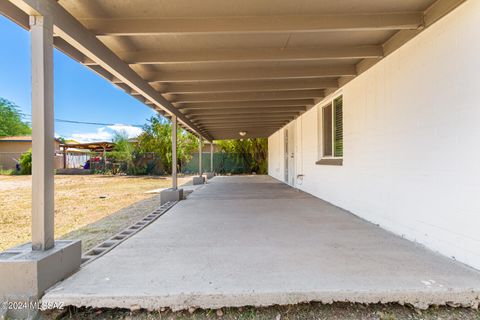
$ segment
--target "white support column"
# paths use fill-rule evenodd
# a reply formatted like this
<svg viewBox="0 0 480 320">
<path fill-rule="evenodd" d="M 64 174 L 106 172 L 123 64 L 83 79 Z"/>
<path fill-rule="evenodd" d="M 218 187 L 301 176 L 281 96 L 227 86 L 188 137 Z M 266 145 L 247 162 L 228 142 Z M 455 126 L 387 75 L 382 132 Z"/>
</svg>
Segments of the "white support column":
<svg viewBox="0 0 480 320">
<path fill-rule="evenodd" d="M 200 177 L 203 176 L 202 159 L 202 155 L 203 143 L 202 138 L 203 137 L 199 136 L 199 175 Z"/>
<path fill-rule="evenodd" d="M 171 116 L 172 131 L 171 135 L 172 151 L 172 188 L 161 191 L 160 196 L 160 200 L 161 206 L 168 202 L 175 201 L 179 201 L 183 199 L 183 189 L 178 189 L 177 170 L 177 136 L 178 120 L 176 114 Z M 195 180 L 195 176 L 193 179 Z"/>
<path fill-rule="evenodd" d="M 54 246 L 54 164 L 54 111 L 53 56 L 53 25 L 51 17 L 31 16 L 30 20 L 32 76 L 32 250 L 48 250 Z"/>
<path fill-rule="evenodd" d="M 214 149 L 213 141 L 214 140 L 210 141 L 210 172 L 212 173 L 214 172 L 213 167 L 213 161 L 214 151 L 213 153 Z"/>
<path fill-rule="evenodd" d="M 171 119 L 172 123 L 172 189 L 176 190 L 178 186 L 177 185 L 177 117 L 173 114 Z"/>
</svg>

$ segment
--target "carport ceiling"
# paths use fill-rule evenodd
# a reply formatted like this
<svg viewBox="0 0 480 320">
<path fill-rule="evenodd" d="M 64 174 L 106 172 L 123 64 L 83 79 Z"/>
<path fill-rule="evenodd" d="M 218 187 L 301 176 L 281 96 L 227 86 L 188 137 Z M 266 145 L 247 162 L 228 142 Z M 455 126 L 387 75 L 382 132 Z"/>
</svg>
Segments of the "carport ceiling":
<svg viewBox="0 0 480 320">
<path fill-rule="evenodd" d="M 55 17 L 56 46 L 141 101 L 166 114 L 176 114 L 184 127 L 201 134 L 208 139 L 239 138 L 238 131 L 247 131 L 247 137 L 266 137 L 299 115 L 327 95 L 340 87 L 396 49 L 465 0 L 343 0 L 259 0 L 255 1 L 217 0 L 190 1 L 186 0 L 59 0 L 11 0 L 0 5 L 0 11 L 25 27 L 25 14 L 52 12 Z M 113 59 L 105 50 L 113 52 Z M 58 14 L 63 10 L 70 14 Z"/>
</svg>

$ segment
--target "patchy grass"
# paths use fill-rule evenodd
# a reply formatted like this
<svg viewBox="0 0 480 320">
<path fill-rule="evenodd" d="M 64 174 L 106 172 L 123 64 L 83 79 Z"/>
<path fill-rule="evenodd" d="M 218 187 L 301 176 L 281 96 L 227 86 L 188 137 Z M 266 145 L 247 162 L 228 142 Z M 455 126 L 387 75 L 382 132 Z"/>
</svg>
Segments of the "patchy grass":
<svg viewBox="0 0 480 320">
<path fill-rule="evenodd" d="M 175 312 L 169 310 L 149 312 L 145 310 L 133 311 L 118 309 L 105 309 L 75 308 L 71 307 L 61 311 L 45 312 L 45 319 L 74 319 L 78 320 L 91 319 L 130 319 L 143 320 L 152 319 L 179 320 L 183 319 L 194 320 L 223 319 L 227 320 L 272 319 L 278 320 L 309 319 L 354 320 L 358 319 L 367 320 L 440 320 L 480 320 L 480 311 L 471 309 L 443 307 L 431 308 L 427 310 L 420 310 L 396 304 L 383 305 L 379 304 L 369 305 L 345 303 L 336 303 L 329 305 L 317 303 L 311 303 L 292 306 L 277 306 L 262 308 L 247 307 L 243 308 L 226 308 L 219 310 L 194 310 Z"/>
<path fill-rule="evenodd" d="M 64 238 L 80 239 L 84 241 L 83 250 L 86 250 L 132 223 L 151 211 L 159 203 L 155 197 L 144 192 L 154 189 L 169 187 L 172 179 L 164 177 L 139 177 L 91 175 L 85 176 L 55 176 L 55 238 Z M 31 176 L 0 176 L 0 251 L 31 240 Z M 189 177 L 179 179 L 180 184 L 189 181 Z"/>
<path fill-rule="evenodd" d="M 1 169 L 0 167 L 0 175 L 16 175 L 19 173 L 15 170 L 11 169 Z"/>
<path fill-rule="evenodd" d="M 82 251 L 84 252 L 88 250 L 129 226 L 140 220 L 159 206 L 160 200 L 158 195 L 156 195 L 137 202 L 131 205 L 121 209 L 99 220 L 84 226 L 65 234 L 60 238 L 65 239 L 78 239 L 82 240 Z"/>
</svg>

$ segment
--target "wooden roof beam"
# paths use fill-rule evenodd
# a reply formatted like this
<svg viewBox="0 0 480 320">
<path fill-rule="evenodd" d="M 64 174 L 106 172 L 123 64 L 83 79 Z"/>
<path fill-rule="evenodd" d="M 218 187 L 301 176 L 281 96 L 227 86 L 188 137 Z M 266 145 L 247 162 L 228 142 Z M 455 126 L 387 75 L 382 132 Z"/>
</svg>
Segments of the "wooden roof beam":
<svg viewBox="0 0 480 320">
<path fill-rule="evenodd" d="M 290 112 L 286 113 L 263 113 L 241 114 L 219 115 L 208 115 L 190 116 L 189 119 L 195 123 L 199 121 L 210 121 L 230 119 L 280 119 L 292 117 L 296 116 L 300 114 L 300 112 Z"/>
<path fill-rule="evenodd" d="M 208 131 L 208 132 L 213 131 L 211 132 L 220 131 L 232 131 L 230 132 L 248 131 L 248 128 L 257 128 L 260 130 L 264 130 L 270 128 L 278 128 L 282 127 L 291 121 L 285 121 L 283 122 L 274 123 L 254 124 L 242 124 L 226 126 L 206 126 L 204 129 Z"/>
<path fill-rule="evenodd" d="M 423 12 L 413 12 L 411 13 L 354 14 L 332 15 L 297 15 L 275 16 L 246 16 L 174 18 L 146 18 L 142 19 L 132 18 L 108 19 L 89 18 L 80 20 L 82 24 L 94 34 L 102 36 L 160 35 L 165 34 L 214 34 L 271 33 L 318 32 L 372 30 L 408 30 L 421 28 L 423 24 Z"/>
<path fill-rule="evenodd" d="M 220 125 L 243 124 L 255 124 L 276 123 L 294 120 L 295 116 L 287 116 L 289 117 L 269 118 L 262 119 L 242 118 L 219 119 L 206 120 L 198 121 L 196 122 L 199 127 L 204 128 L 210 126 Z"/>
<path fill-rule="evenodd" d="M 246 80 L 275 79 L 289 79 L 316 78 L 348 76 L 354 76 L 357 74 L 355 65 L 336 65 L 332 66 L 312 67 L 269 67 L 216 70 L 188 71 L 177 71 L 151 72 L 144 75 L 145 79 L 150 82 L 181 82 L 204 81 Z"/>
<path fill-rule="evenodd" d="M 188 110 L 201 109 L 219 109 L 242 108 L 277 107 L 296 106 L 312 106 L 316 103 L 314 99 L 299 99 L 293 100 L 276 100 L 254 101 L 244 101 L 222 102 L 207 102 L 187 103 L 175 104 L 177 108 L 183 110 L 184 109 Z"/>
<path fill-rule="evenodd" d="M 157 82 L 152 84 L 154 88 L 163 93 L 169 93 L 173 94 L 178 93 L 194 93 L 217 92 L 242 92 L 265 91 L 279 91 L 309 89 L 315 89 L 338 88 L 338 83 L 337 78 L 320 78 L 314 79 L 305 78 L 307 79 L 265 80 L 237 81 L 224 81 L 220 82 L 216 81 L 208 82 L 209 81 L 195 82 L 185 82 L 163 83 Z"/>
<path fill-rule="evenodd" d="M 265 48 L 233 49 L 217 49 L 173 52 L 164 50 L 150 51 L 144 51 L 122 52 L 118 54 L 123 60 L 130 64 L 148 65 L 189 63 L 242 62 L 265 61 L 295 61 L 318 60 L 356 59 L 363 58 L 379 58 L 383 57 L 383 50 L 382 46 L 360 46 L 331 48 L 324 46 L 320 47 Z M 85 64 L 95 64 L 95 61 L 85 61 Z"/>
<path fill-rule="evenodd" d="M 244 114 L 248 114 L 271 113 L 280 113 L 301 112 L 306 111 L 307 108 L 304 106 L 292 106 L 288 107 L 281 107 L 259 108 L 236 108 L 224 109 L 202 110 L 193 110 L 186 113 L 186 117 L 195 116 L 215 116 L 219 115 Z"/>
<path fill-rule="evenodd" d="M 173 102 L 181 103 L 188 102 L 206 102 L 229 101 L 249 101 L 272 100 L 308 99 L 309 98 L 324 98 L 324 90 L 291 90 L 289 91 L 257 92 L 212 93 L 179 94 L 170 95 L 166 95 L 166 98 Z"/>
<path fill-rule="evenodd" d="M 276 125 L 252 126 L 244 126 L 246 125 L 235 127 L 211 127 L 210 130 L 214 133 L 235 133 L 238 135 L 239 131 L 245 131 L 249 132 L 256 131 L 256 132 L 260 131 L 264 131 L 272 129 L 276 129 L 280 128 L 285 124 L 278 124 Z"/>
<path fill-rule="evenodd" d="M 253 128 L 240 128 L 232 130 L 216 129 L 211 130 L 215 141 L 216 140 L 232 139 L 239 140 L 237 139 L 258 138 L 264 138 L 268 137 L 282 127 L 283 125 L 271 127 Z M 238 132 L 243 131 L 247 132 L 245 136 L 240 136 Z"/>
</svg>

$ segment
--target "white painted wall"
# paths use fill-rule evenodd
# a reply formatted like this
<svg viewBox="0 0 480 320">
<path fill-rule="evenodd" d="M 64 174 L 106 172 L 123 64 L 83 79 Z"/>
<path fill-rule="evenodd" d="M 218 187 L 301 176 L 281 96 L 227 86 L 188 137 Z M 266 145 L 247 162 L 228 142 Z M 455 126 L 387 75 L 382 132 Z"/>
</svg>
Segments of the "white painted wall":
<svg viewBox="0 0 480 320">
<path fill-rule="evenodd" d="M 321 198 L 407 238 L 421 243 L 434 250 L 480 269 L 480 0 L 467 2 L 343 88 L 344 104 L 344 166 L 324 166 L 314 164 L 319 158 L 318 109 L 321 103 L 295 120 L 296 173 L 306 175 L 301 183 L 297 180 L 296 187 Z M 269 175 L 283 181 L 283 129 L 269 137 Z"/>
</svg>

